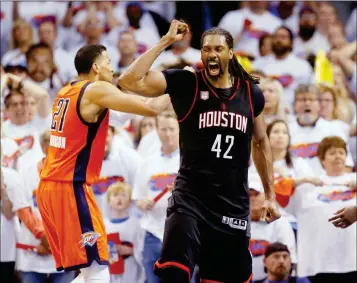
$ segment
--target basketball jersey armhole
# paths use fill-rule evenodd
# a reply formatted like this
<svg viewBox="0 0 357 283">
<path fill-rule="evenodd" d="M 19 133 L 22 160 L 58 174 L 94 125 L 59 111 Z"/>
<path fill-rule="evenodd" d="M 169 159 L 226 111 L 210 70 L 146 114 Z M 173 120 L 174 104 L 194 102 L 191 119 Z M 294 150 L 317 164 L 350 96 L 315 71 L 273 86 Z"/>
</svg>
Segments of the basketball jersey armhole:
<svg viewBox="0 0 357 283">
<path fill-rule="evenodd" d="M 88 126 L 92 126 L 102 122 L 102 121 L 105 117 L 108 111 L 108 109 L 105 109 L 100 115 L 97 121 L 92 123 L 85 121 L 82 116 L 80 112 L 80 103 L 85 91 L 85 90 L 91 82 L 86 82 L 82 87 L 79 94 L 76 105 L 76 109 L 77 115 L 80 120 L 84 125 Z"/>
<path fill-rule="evenodd" d="M 196 102 L 198 91 L 198 80 L 196 72 L 194 72 L 196 84 L 194 98 L 192 103 L 188 111 L 184 117 L 177 121 L 180 123 L 184 121 L 189 115 L 191 113 L 194 106 Z"/>
<path fill-rule="evenodd" d="M 248 93 L 248 97 L 251 110 L 252 116 L 252 121 L 254 124 L 254 118 L 255 120 L 253 105 L 252 106 L 251 92 L 250 85 L 249 81 L 246 81 Z"/>
</svg>

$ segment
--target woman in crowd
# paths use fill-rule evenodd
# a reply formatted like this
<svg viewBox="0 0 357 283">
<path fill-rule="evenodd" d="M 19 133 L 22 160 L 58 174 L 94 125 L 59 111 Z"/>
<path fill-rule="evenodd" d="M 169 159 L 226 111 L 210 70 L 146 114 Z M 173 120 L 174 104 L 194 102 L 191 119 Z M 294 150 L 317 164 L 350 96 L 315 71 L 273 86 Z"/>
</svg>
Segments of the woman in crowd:
<svg viewBox="0 0 357 283">
<path fill-rule="evenodd" d="M 350 92 L 348 87 L 348 83 L 346 78 L 341 67 L 338 65 L 333 65 L 333 76 L 335 85 L 337 92 L 337 101 L 340 106 L 341 116 L 342 114 L 341 119 L 348 124 L 351 123 L 356 112 L 356 105 L 354 101 L 349 97 L 351 97 Z"/>
<path fill-rule="evenodd" d="M 339 211 L 343 208 L 356 204 L 356 173 L 345 173 L 345 162 L 347 155 L 346 143 L 338 136 L 324 138 L 321 142 L 318 149 L 318 156 L 322 165 L 325 170 L 325 174 L 320 177 L 321 183 L 318 187 L 311 184 L 304 184 L 296 188 L 290 199 L 289 204 L 286 209 L 296 217 L 298 222 L 299 227 L 297 235 L 298 255 L 298 276 L 310 276 L 311 283 L 334 283 L 338 282 L 349 283 L 355 282 L 357 274 L 356 261 L 356 227 L 351 227 L 344 230 L 337 229 L 332 225 L 328 221 L 335 212 Z"/>
<path fill-rule="evenodd" d="M 290 137 L 288 127 L 284 120 L 276 120 L 267 126 L 267 133 L 271 146 L 273 155 L 273 159 L 275 186 L 277 200 L 282 204 L 285 205 L 293 191 L 295 187 L 305 182 L 316 183 L 320 182 L 312 175 L 312 171 L 308 164 L 301 158 L 291 157 L 289 150 L 290 144 Z M 294 230 L 296 230 L 296 220 L 293 216 L 282 210 L 282 216 L 288 219 Z M 253 164 L 250 173 L 254 174 L 256 170 Z"/>
<path fill-rule="evenodd" d="M 278 119 L 286 121 L 287 117 L 286 112 L 286 108 L 284 100 L 284 91 L 282 86 L 280 82 L 274 79 L 270 78 L 263 78 L 260 83 L 260 87 L 264 95 L 265 101 L 264 111 L 264 115 L 265 123 L 268 124 Z"/>
<path fill-rule="evenodd" d="M 27 51 L 33 42 L 33 35 L 31 25 L 23 19 L 21 19 L 14 22 L 12 29 L 12 40 L 11 45 L 12 49 L 5 53 L 3 57 L 1 62 L 2 66 L 11 65 L 17 65 L 26 66 L 26 59 L 25 55 Z"/>
</svg>

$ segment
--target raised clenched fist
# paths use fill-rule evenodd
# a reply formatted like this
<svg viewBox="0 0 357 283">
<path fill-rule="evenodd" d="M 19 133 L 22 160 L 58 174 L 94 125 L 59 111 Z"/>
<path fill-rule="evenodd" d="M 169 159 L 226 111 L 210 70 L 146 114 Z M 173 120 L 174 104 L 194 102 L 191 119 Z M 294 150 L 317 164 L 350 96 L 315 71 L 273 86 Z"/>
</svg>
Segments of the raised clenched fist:
<svg viewBox="0 0 357 283">
<path fill-rule="evenodd" d="M 187 24 L 177 20 L 173 20 L 171 23 L 169 30 L 166 35 L 167 38 L 171 43 L 182 40 L 187 32 L 189 31 L 188 26 Z"/>
</svg>

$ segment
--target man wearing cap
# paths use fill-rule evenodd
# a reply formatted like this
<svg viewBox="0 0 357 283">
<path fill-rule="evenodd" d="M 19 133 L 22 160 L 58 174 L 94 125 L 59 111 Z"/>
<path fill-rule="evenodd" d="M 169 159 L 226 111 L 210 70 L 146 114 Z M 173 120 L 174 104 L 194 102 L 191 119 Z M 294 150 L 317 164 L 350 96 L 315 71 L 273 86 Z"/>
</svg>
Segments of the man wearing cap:
<svg viewBox="0 0 357 283">
<path fill-rule="evenodd" d="M 296 253 L 296 246 L 294 233 L 291 226 L 286 218 L 281 218 L 274 222 L 269 224 L 261 220 L 260 218 L 262 211 L 262 207 L 265 199 L 264 192 L 261 182 L 253 175 L 249 181 L 250 210 L 251 214 L 251 230 L 250 249 L 253 259 L 253 280 L 263 280 L 267 275 L 264 269 L 264 255 L 268 245 L 274 242 L 280 242 L 286 244 L 291 252 L 291 259 L 294 264 L 297 262 Z"/>
<path fill-rule="evenodd" d="M 310 279 L 306 278 L 291 277 L 291 259 L 289 250 L 287 246 L 279 242 L 275 242 L 267 246 L 264 259 L 264 265 L 267 272 L 267 278 L 263 280 L 255 281 L 255 283 L 310 283 Z"/>
</svg>

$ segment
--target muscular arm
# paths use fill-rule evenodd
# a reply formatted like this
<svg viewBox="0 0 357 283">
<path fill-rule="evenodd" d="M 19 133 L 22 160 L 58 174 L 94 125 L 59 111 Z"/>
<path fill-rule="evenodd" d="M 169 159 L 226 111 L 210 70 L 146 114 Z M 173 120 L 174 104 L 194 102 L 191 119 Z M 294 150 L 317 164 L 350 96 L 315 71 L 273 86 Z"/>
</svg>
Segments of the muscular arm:
<svg viewBox="0 0 357 283">
<path fill-rule="evenodd" d="M 164 94 L 167 87 L 164 75 L 158 71 L 150 71 L 151 66 L 157 57 L 169 46 L 174 42 L 180 40 L 184 37 L 184 33 L 178 34 L 178 29 L 185 27 L 187 31 L 187 25 L 175 20 L 171 24 L 170 29 L 166 35 L 162 37 L 158 43 L 134 61 L 130 66 L 118 79 L 118 83 L 122 89 L 132 91 L 144 96 L 154 97 Z"/>
<path fill-rule="evenodd" d="M 125 90 L 129 90 L 134 92 L 139 93 L 144 96 L 155 97 L 164 94 L 166 87 L 166 81 L 163 75 L 160 71 L 150 70 L 151 67 L 156 58 L 170 45 L 168 40 L 162 38 L 157 44 L 141 56 L 135 61 L 131 64 L 129 68 L 119 77 L 118 82 L 121 88 Z"/>
<path fill-rule="evenodd" d="M 135 95 L 126 94 L 120 90 L 110 83 L 102 81 L 91 83 L 86 89 L 85 92 L 85 99 L 89 100 L 90 103 L 97 105 L 101 108 L 106 108 L 118 111 L 146 116 L 156 116 L 162 111 L 169 106 L 169 99 L 167 96 L 160 98 L 162 103 L 160 104 L 158 108 L 156 103 L 155 105 L 146 103 L 139 98 L 134 96 Z M 167 104 L 165 106 L 165 99 Z"/>
<path fill-rule="evenodd" d="M 140 96 L 132 96 L 142 102 L 143 102 L 153 109 L 160 113 L 165 110 L 172 106 L 170 105 L 171 103 L 170 99 L 168 95 L 167 95 L 155 98 L 147 98 Z M 125 123 L 135 117 L 136 116 L 131 113 L 125 113 L 112 110 L 110 112 L 110 119 L 109 124 L 112 126 L 118 127 L 122 127 Z"/>
<path fill-rule="evenodd" d="M 270 145 L 268 137 L 266 133 L 264 119 L 262 114 L 255 118 L 254 125 L 253 133 L 252 154 L 254 162 L 262 182 L 264 188 L 266 199 L 275 199 L 273 169 L 273 159 Z"/>
</svg>

